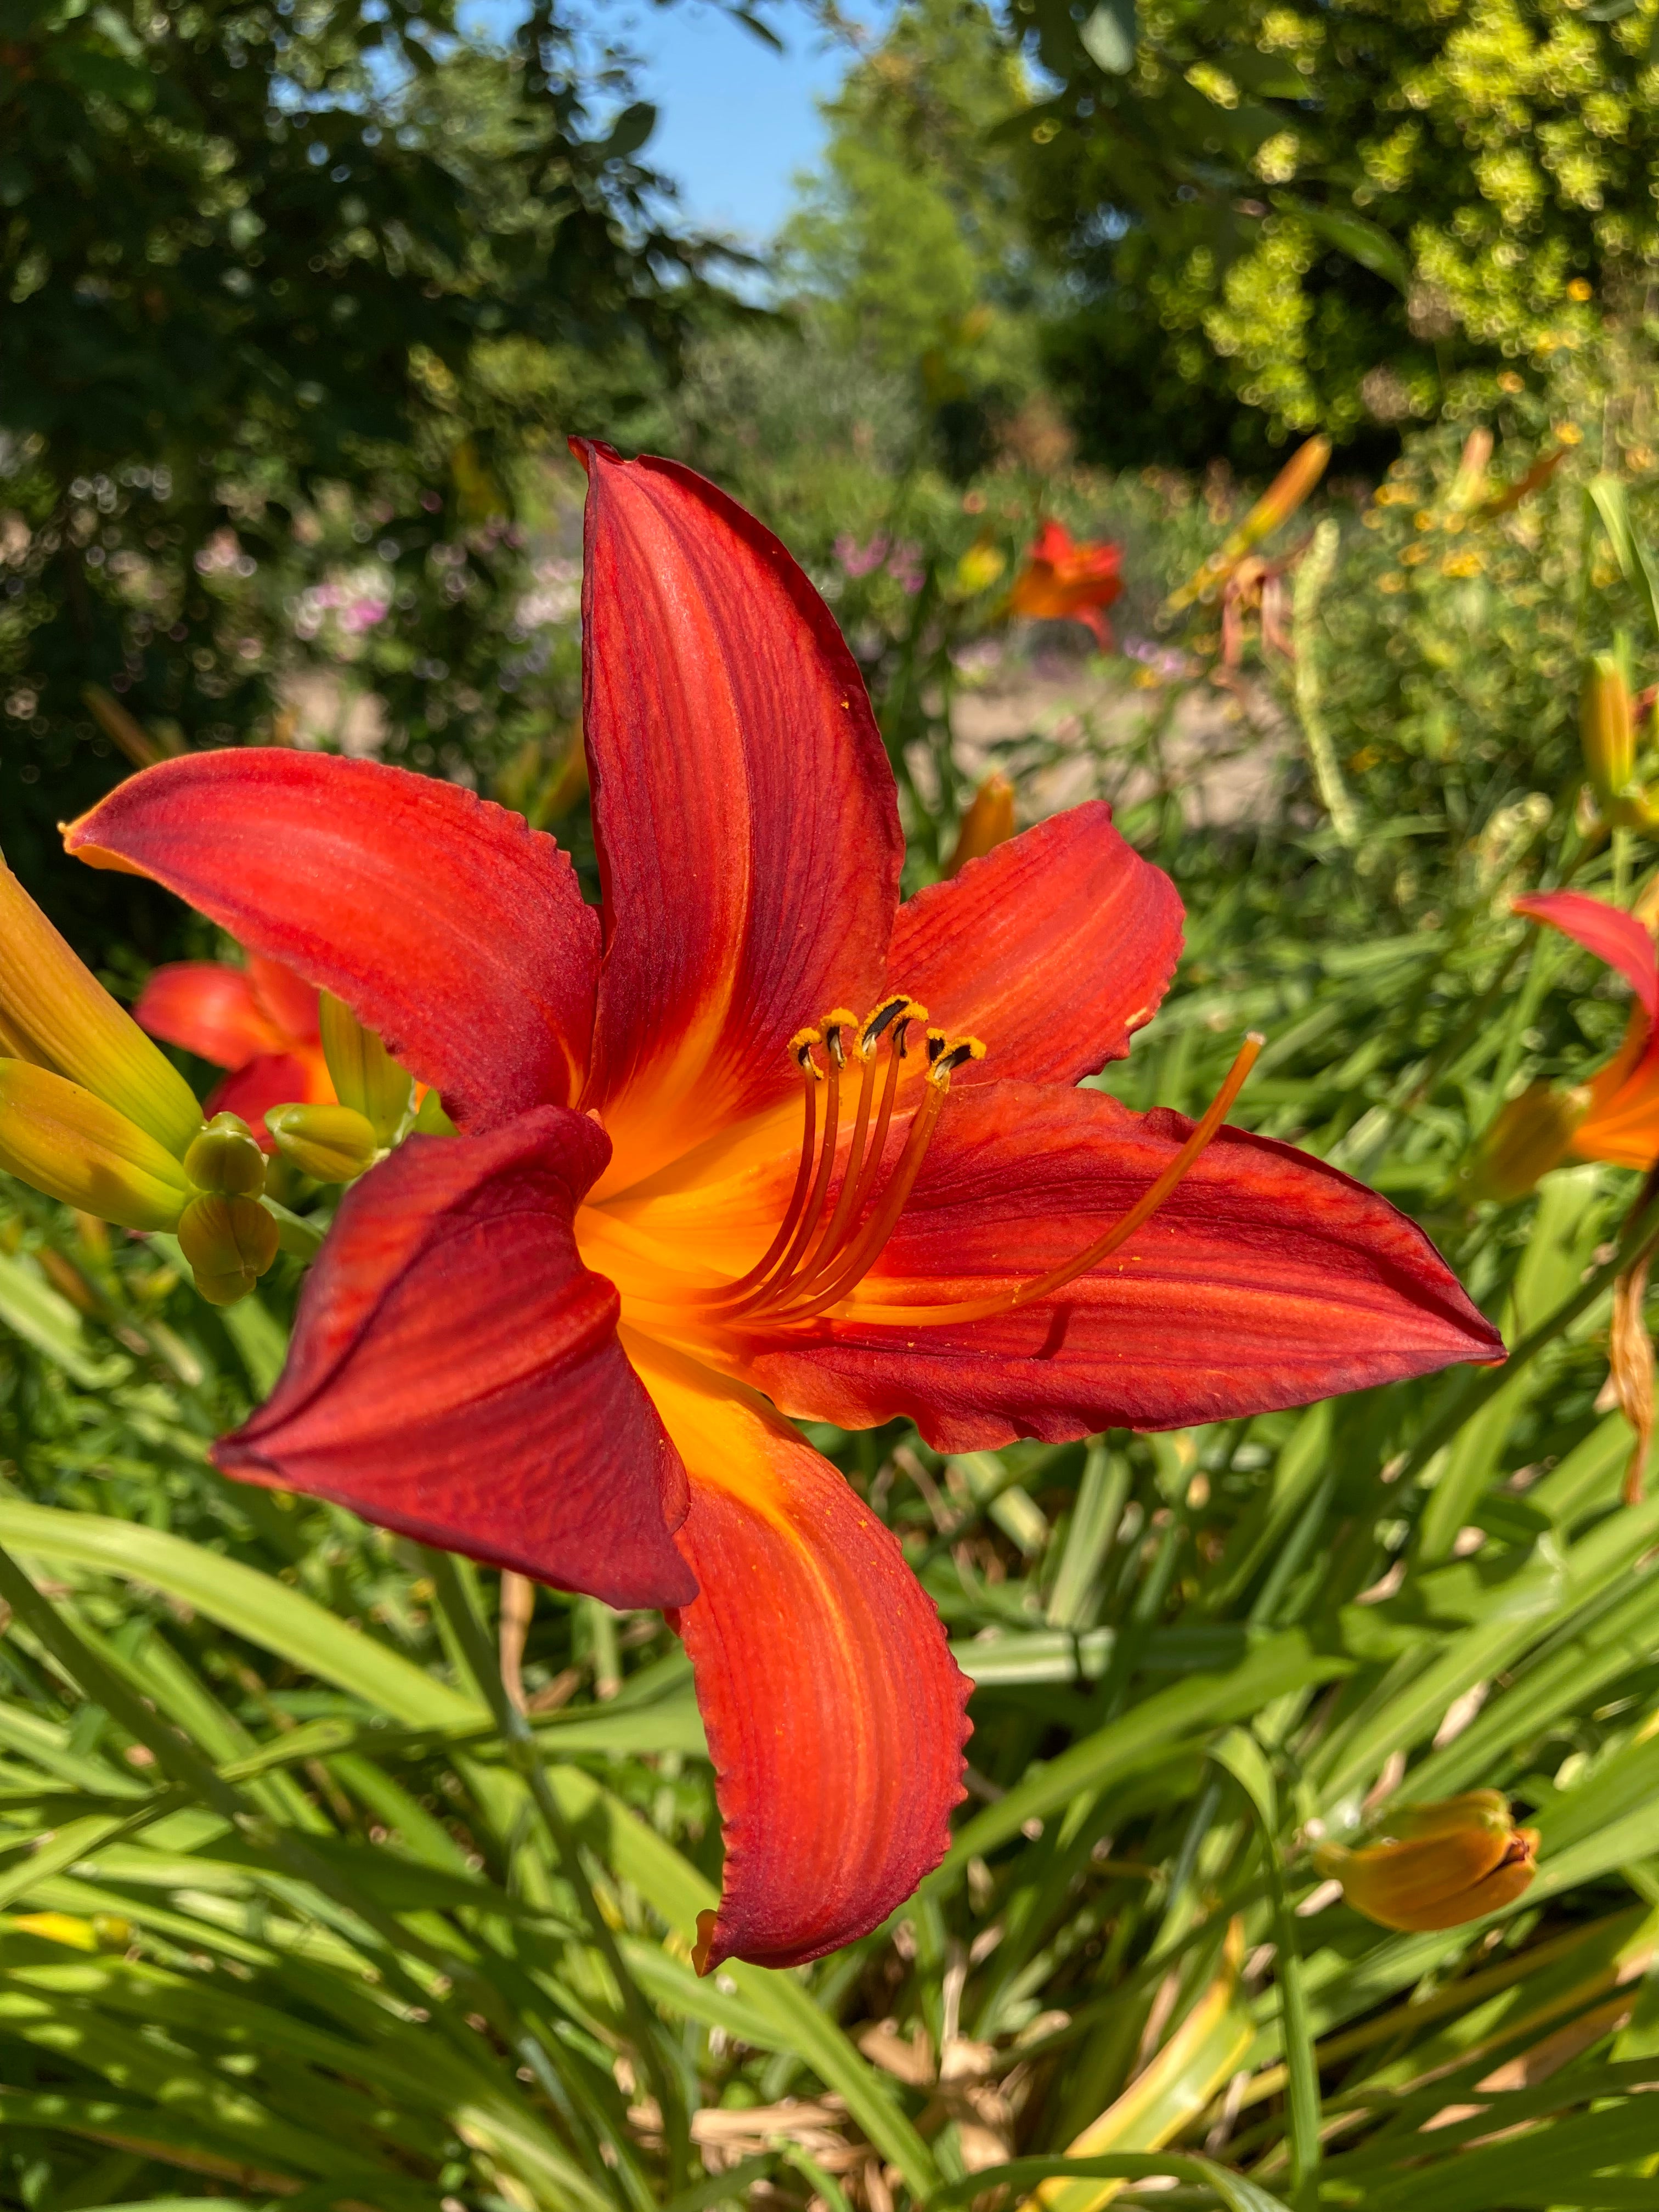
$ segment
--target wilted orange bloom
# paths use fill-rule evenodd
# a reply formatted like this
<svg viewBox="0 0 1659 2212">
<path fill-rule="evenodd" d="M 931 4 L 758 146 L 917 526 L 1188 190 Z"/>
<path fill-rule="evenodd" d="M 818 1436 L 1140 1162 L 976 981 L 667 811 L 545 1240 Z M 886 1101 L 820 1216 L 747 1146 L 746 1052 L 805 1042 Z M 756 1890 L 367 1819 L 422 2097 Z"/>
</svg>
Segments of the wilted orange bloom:
<svg viewBox="0 0 1659 2212">
<path fill-rule="evenodd" d="M 1121 546 L 1106 541 L 1075 541 L 1061 524 L 1051 520 L 1042 525 L 1012 587 L 1008 605 L 1013 612 L 1032 618 L 1077 620 L 1090 628 L 1104 652 L 1112 648 L 1112 634 L 1102 611 L 1121 594 Z"/>
<path fill-rule="evenodd" d="M 1534 1877 L 1539 1832 L 1516 1826 L 1502 1792 L 1480 1789 L 1440 1802 L 1401 1807 L 1389 1815 L 1387 1836 L 1358 1850 L 1324 1843 L 1313 1854 L 1319 1872 L 1340 1881 L 1346 1901 L 1363 1916 L 1382 1926 L 1401 1931 L 1433 1931 L 1462 1925 L 1510 1904 L 1524 1893 Z"/>
</svg>

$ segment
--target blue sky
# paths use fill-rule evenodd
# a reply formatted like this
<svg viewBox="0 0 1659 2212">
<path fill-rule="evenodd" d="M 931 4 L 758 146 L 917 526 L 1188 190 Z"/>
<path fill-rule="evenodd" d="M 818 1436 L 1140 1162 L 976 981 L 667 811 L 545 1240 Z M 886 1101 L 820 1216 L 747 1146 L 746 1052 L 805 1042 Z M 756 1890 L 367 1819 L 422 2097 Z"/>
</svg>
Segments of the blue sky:
<svg viewBox="0 0 1659 2212">
<path fill-rule="evenodd" d="M 640 94 L 657 104 L 659 122 L 644 158 L 680 185 L 680 204 L 692 226 L 732 234 L 750 246 L 765 243 L 791 209 L 793 174 L 815 164 L 823 137 L 815 100 L 835 89 L 848 66 L 848 50 L 828 43 L 801 9 L 772 11 L 786 51 L 780 55 L 707 0 L 659 5 L 653 0 L 625 0 L 597 13 L 596 25 L 644 58 Z M 481 0 L 468 14 L 499 37 L 508 31 L 518 13 L 511 0 Z"/>
</svg>

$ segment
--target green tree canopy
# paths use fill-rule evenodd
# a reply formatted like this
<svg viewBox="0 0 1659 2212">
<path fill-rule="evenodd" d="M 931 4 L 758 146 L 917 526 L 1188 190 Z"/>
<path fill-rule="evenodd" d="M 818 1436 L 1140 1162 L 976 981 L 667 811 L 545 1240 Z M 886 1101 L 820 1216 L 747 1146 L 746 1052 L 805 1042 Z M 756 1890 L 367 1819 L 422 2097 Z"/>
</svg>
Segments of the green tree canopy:
<svg viewBox="0 0 1659 2212">
<path fill-rule="evenodd" d="M 1084 290 L 1056 350 L 1103 452 L 1114 453 L 1142 407 L 1160 420 L 1165 444 L 1200 451 L 1223 429 L 1227 400 L 1256 411 L 1275 436 L 1323 427 L 1343 437 L 1489 399 L 1500 376 L 1532 378 L 1589 337 L 1606 313 L 1641 301 L 1659 252 L 1659 6 L 1655 0 L 1098 0 L 1091 13 L 1056 0 L 1013 0 L 1010 20 L 1059 84 L 1018 125 L 1033 230 Z"/>
<path fill-rule="evenodd" d="M 656 217 L 655 181 L 637 160 L 654 118 L 603 61 L 583 79 L 571 34 L 545 0 L 530 9 L 510 56 L 459 37 L 451 0 L 362 8 L 352 0 L 204 0 L 161 9 L 143 0 L 0 0 L 0 776 L 8 850 L 38 882 L 58 817 L 106 788 L 119 766 L 82 700 L 87 685 L 104 687 L 166 744 L 227 742 L 272 730 L 277 679 L 306 655 L 292 607 L 325 556 L 379 559 L 376 688 L 387 702 L 390 749 L 434 761 L 469 719 L 489 734 L 507 702 L 494 680 L 512 602 L 511 461 L 533 429 L 579 428 L 558 361 L 580 349 L 587 393 L 606 358 L 623 379 L 674 343 L 699 258 Z M 615 118 L 600 129 L 589 114 L 596 91 Z"/>
</svg>

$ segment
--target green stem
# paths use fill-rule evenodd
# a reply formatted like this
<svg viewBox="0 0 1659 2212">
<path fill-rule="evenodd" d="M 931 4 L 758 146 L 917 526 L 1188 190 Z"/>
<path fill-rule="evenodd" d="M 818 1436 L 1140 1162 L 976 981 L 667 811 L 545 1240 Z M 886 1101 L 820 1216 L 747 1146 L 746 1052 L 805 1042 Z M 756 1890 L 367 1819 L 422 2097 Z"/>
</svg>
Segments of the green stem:
<svg viewBox="0 0 1659 2212">
<path fill-rule="evenodd" d="M 1340 543 L 1340 527 L 1328 517 L 1319 523 L 1297 573 L 1292 601 L 1293 685 L 1295 702 L 1320 797 L 1340 842 L 1352 849 L 1358 842 L 1358 826 L 1352 803 L 1343 780 L 1323 714 L 1316 648 L 1316 627 L 1319 605 L 1334 574 Z"/>
</svg>

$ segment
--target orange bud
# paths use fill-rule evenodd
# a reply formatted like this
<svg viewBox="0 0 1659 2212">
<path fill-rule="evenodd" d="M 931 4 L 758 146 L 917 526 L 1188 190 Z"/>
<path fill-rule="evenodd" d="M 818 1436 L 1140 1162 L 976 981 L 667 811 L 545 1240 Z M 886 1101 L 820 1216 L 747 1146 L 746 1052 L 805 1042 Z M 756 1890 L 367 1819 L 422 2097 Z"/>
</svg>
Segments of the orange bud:
<svg viewBox="0 0 1659 2212">
<path fill-rule="evenodd" d="M 1539 1083 L 1504 1105 L 1475 1144 L 1465 1176 L 1471 1196 L 1508 1203 L 1528 1194 L 1541 1177 L 1569 1158 L 1574 1137 L 1589 1107 L 1589 1093 L 1583 1088 L 1559 1091 Z"/>
<path fill-rule="evenodd" d="M 252 1197 L 215 1195 L 193 1197 L 179 1220 L 177 1234 L 180 1249 L 191 1268 L 198 1291 L 212 1304 L 229 1305 L 247 1294 L 275 1259 L 280 1231 L 276 1219 Z"/>
<path fill-rule="evenodd" d="M 1516 1827 L 1502 1792 L 1481 1789 L 1436 1802 L 1400 1807 L 1388 1816 L 1389 1835 L 1356 1851 L 1324 1843 L 1313 1854 L 1317 1870 L 1340 1881 L 1347 1903 L 1376 1924 L 1403 1931 L 1431 1931 L 1463 1925 L 1515 1900 L 1530 1886 L 1535 1872 L 1539 1832 Z"/>
<path fill-rule="evenodd" d="M 1644 1309 L 1650 1261 L 1644 1255 L 1615 1279 L 1609 1334 L 1609 1382 L 1612 1392 L 1632 1431 L 1633 1441 L 1622 1487 L 1625 1502 L 1632 1506 L 1641 1503 L 1655 1425 L 1654 1347 L 1646 1326 Z"/>
<path fill-rule="evenodd" d="M 400 1131 L 410 1109 L 412 1080 L 386 1050 L 377 1034 L 364 1028 L 343 1004 L 325 991 L 319 994 L 319 1017 L 322 1048 L 338 1102 L 367 1121 L 379 1146 L 389 1145 Z"/>
<path fill-rule="evenodd" d="M 0 1059 L 0 1167 L 53 1199 L 128 1228 L 152 1231 L 173 1229 L 191 1195 L 190 1185 L 178 1161 L 144 1129 L 89 1091 L 52 1071 L 14 1058 Z"/>
<path fill-rule="evenodd" d="M 944 872 L 946 878 L 954 878 L 970 860 L 984 856 L 1015 835 L 1014 789 L 1007 777 L 995 770 L 983 780 L 961 822 L 957 842 Z"/>
<path fill-rule="evenodd" d="M 28 1060 L 70 1079 L 140 1127 L 177 1158 L 203 1124 L 199 1106 L 188 1086 L 158 1048 L 94 979 L 0 860 L 0 1039 L 12 1059 Z"/>
<path fill-rule="evenodd" d="M 289 1103 L 268 1109 L 264 1121 L 283 1155 L 305 1175 L 320 1182 L 346 1182 L 362 1175 L 373 1164 L 380 1150 L 375 1130 L 367 1117 L 354 1108 L 343 1105 Z"/>
<path fill-rule="evenodd" d="M 1322 434 L 1306 441 L 1285 465 L 1266 491 L 1220 547 L 1167 602 L 1171 611 L 1183 609 L 1220 584 L 1237 564 L 1255 546 L 1285 522 L 1300 507 L 1316 485 L 1328 462 L 1332 450 L 1329 440 Z"/>
<path fill-rule="evenodd" d="M 1585 769 L 1596 798 L 1604 810 L 1613 807 L 1632 781 L 1635 763 L 1635 728 L 1630 693 L 1618 655 L 1597 653 L 1586 664 L 1580 714 L 1581 743 Z"/>
</svg>

